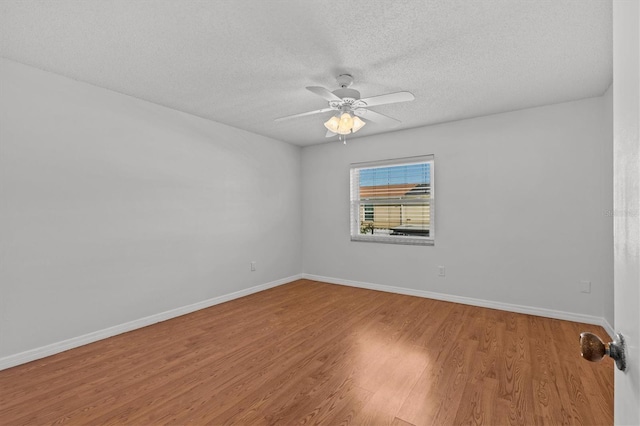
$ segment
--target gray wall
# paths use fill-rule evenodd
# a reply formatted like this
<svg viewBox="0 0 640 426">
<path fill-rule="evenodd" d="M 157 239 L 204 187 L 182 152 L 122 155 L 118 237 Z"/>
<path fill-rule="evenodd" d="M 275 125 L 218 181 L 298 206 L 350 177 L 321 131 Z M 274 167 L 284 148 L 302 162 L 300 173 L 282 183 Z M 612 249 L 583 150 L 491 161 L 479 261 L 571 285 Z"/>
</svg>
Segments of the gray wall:
<svg viewBox="0 0 640 426">
<path fill-rule="evenodd" d="M 612 218 L 606 214 L 612 207 L 612 144 L 610 108 L 601 97 L 350 140 L 347 144 L 333 143 L 306 147 L 302 154 L 304 272 L 317 276 L 426 291 L 601 317 L 613 313 L 613 293 Z M 435 154 L 435 246 L 430 247 L 351 242 L 349 235 L 349 163 Z M 591 281 L 591 294 L 580 293 L 580 280 Z M 446 277 L 437 277 L 437 265 L 446 266 Z"/>
<path fill-rule="evenodd" d="M 372 283 L 601 317 L 613 324 L 613 284 L 612 205 L 612 90 L 602 97 L 351 140 L 345 145 L 334 143 L 300 148 L 1 59 L 0 76 L 0 358 L 16 354 L 259 285 L 305 273 L 338 279 Z M 436 246 L 426 247 L 351 242 L 349 238 L 349 163 L 419 155 L 436 155 Z M 578 292 L 581 279 L 593 282 L 591 294 Z M 447 266 L 447 277 L 437 277 L 437 264 Z M 258 261 L 257 272 L 249 272 L 250 260 Z"/>
<path fill-rule="evenodd" d="M 301 273 L 301 221 L 300 148 L 18 64 L 3 59 L 0 63 L 0 197 L 2 204 L 0 211 L 0 358 L 264 283 Z M 257 271 L 250 272 L 250 260 L 257 261 Z"/>
<path fill-rule="evenodd" d="M 602 180 L 604 187 L 600 191 L 606 191 L 603 195 L 605 203 L 608 196 L 610 199 L 612 211 L 605 212 L 606 225 L 610 230 L 604 237 L 603 244 L 612 249 L 603 254 L 602 263 L 610 267 L 610 291 L 604 293 L 602 303 L 604 312 L 603 316 L 612 327 L 615 327 L 614 310 L 614 249 L 614 230 L 613 193 L 614 179 L 613 170 L 610 174 L 608 168 L 603 168 L 602 173 Z M 604 122 L 605 130 L 610 138 L 611 142 L 602 152 L 602 162 L 605 164 L 611 164 L 612 171 L 614 162 L 613 157 L 613 85 L 608 88 L 602 98 L 604 106 Z"/>
</svg>

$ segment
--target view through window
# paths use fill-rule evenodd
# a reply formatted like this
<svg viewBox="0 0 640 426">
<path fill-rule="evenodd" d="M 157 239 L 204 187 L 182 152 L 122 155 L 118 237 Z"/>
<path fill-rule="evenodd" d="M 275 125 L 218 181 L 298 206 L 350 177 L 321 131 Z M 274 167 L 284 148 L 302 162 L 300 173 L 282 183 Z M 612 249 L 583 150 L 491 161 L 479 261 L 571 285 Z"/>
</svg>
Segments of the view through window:
<svg viewBox="0 0 640 426">
<path fill-rule="evenodd" d="M 430 245 L 434 242 L 433 199 L 433 175 L 434 161 L 433 156 L 423 156 L 368 163 L 359 163 L 351 165 L 351 239 L 357 241 L 385 242 Z"/>
</svg>

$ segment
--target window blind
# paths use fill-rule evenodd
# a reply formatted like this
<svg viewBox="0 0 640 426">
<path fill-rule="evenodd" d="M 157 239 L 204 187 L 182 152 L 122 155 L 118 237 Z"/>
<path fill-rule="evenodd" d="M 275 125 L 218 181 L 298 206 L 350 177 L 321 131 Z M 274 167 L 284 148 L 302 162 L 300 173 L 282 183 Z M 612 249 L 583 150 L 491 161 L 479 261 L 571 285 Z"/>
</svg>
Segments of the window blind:
<svg viewBox="0 0 640 426">
<path fill-rule="evenodd" d="M 388 242 L 407 244 L 433 244 L 434 237 L 433 204 L 434 181 L 433 176 L 434 160 L 433 155 L 364 163 L 355 163 L 351 165 L 351 239 L 357 241 Z"/>
</svg>

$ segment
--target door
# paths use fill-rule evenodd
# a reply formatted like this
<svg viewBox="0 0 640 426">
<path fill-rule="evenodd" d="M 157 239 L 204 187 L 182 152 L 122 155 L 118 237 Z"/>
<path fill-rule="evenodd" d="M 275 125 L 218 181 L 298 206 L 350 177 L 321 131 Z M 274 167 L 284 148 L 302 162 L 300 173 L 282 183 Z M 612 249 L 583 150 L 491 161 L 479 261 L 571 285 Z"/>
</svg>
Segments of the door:
<svg viewBox="0 0 640 426">
<path fill-rule="evenodd" d="M 640 92 L 640 3 L 636 0 L 613 0 L 613 104 L 614 140 L 614 255 L 615 329 L 624 336 L 627 346 L 627 370 L 623 372 L 616 369 L 615 375 L 614 420 L 616 424 L 640 425 L 640 238 Z"/>
</svg>

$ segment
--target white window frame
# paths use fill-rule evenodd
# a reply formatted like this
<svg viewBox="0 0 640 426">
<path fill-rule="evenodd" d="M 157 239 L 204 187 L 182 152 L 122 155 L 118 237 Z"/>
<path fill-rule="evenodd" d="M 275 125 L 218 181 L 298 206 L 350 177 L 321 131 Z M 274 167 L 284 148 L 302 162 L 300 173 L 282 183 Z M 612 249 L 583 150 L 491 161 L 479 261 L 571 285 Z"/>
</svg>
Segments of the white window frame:
<svg viewBox="0 0 640 426">
<path fill-rule="evenodd" d="M 435 239 L 435 206 L 434 202 L 435 182 L 434 155 L 425 155 L 423 156 L 410 157 L 370 162 L 354 163 L 350 164 L 350 229 L 351 241 L 384 243 L 414 245 L 434 245 Z M 421 164 L 428 163 L 430 164 L 429 231 L 429 237 L 419 236 L 391 235 L 369 234 L 360 234 L 360 206 L 366 204 L 375 204 L 375 200 L 360 200 L 360 190 L 359 173 L 361 169 L 365 169 L 416 164 Z M 411 203 L 404 202 L 402 205 Z"/>
</svg>

